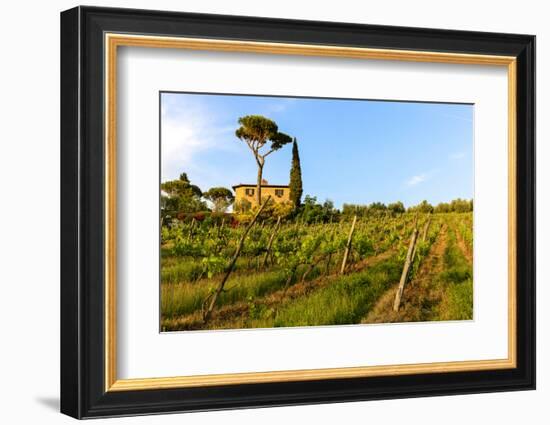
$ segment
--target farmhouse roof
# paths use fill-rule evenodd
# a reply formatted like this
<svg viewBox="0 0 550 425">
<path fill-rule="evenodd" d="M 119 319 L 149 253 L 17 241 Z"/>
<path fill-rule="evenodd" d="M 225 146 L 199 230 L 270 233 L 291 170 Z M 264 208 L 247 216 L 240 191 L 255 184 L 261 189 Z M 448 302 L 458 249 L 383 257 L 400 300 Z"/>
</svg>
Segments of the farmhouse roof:
<svg viewBox="0 0 550 425">
<path fill-rule="evenodd" d="M 240 183 L 236 185 L 231 186 L 234 190 L 240 187 L 249 187 L 254 188 L 258 185 L 256 184 L 246 184 Z M 261 187 L 264 188 L 264 187 L 269 188 L 269 187 L 274 188 L 287 188 L 290 186 L 286 185 L 281 185 L 265 184 L 261 184 Z"/>
</svg>

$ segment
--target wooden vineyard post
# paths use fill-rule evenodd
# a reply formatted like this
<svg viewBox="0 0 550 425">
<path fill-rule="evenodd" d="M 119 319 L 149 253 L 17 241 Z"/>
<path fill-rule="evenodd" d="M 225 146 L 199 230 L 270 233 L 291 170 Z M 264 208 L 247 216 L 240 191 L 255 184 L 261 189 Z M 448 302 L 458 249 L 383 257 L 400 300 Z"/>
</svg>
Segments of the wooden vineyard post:
<svg viewBox="0 0 550 425">
<path fill-rule="evenodd" d="M 406 259 L 402 273 L 397 292 L 396 293 L 393 309 L 394 311 L 398 311 L 400 304 L 403 291 L 408 275 L 409 270 L 412 263 L 413 256 L 413 252 L 415 249 L 416 242 L 418 234 L 418 228 L 414 228 L 407 254 Z"/>
<path fill-rule="evenodd" d="M 418 240 L 419 232 L 417 235 L 417 239 L 414 246 L 411 256 L 411 266 L 414 262 L 415 256 L 418 246 Z M 418 228 L 418 212 L 415 217 L 414 225 L 414 229 L 417 230 Z"/>
<path fill-rule="evenodd" d="M 330 271 L 330 265 L 333 253 L 332 254 L 332 250 L 328 255 L 326 264 L 325 275 L 328 276 Z M 331 232 L 330 241 L 331 245 L 333 243 L 335 235 L 335 229 L 333 228 Z"/>
<path fill-rule="evenodd" d="M 431 220 L 431 214 L 430 214 L 426 223 L 423 230 L 422 241 L 423 242 L 425 242 L 427 235 L 429 227 Z"/>
<path fill-rule="evenodd" d="M 414 263 L 415 255 L 417 251 L 419 239 L 420 239 L 420 233 L 418 233 L 417 238 L 417 242 L 416 240 L 415 244 L 411 257 L 411 263 Z M 429 225 L 429 221 L 431 217 L 432 216 L 430 216 L 423 230 L 423 234 L 424 238 L 422 241 L 423 243 L 425 240 L 425 238 L 427 230 L 427 226 Z M 415 223 L 415 229 L 418 229 L 418 222 L 416 218 Z"/>
<path fill-rule="evenodd" d="M 244 242 L 249 231 L 254 225 L 258 217 L 270 199 L 270 196 L 268 196 L 255 214 L 253 218 L 244 231 L 240 239 L 236 250 L 233 256 L 224 276 L 221 281 L 216 290 L 213 294 L 207 310 L 206 311 L 203 316 L 203 320 L 206 324 L 215 305 L 217 299 L 219 295 L 223 290 L 224 286 L 228 279 L 234 267 L 242 249 L 244 245 Z M 207 297 L 206 301 L 209 299 Z"/>
<path fill-rule="evenodd" d="M 354 215 L 353 221 L 352 224 L 348 238 L 346 246 L 342 263 L 340 271 L 340 274 L 344 274 L 345 269 L 348 258 L 350 252 L 353 234 L 355 227 L 356 223 L 357 215 Z"/>
<path fill-rule="evenodd" d="M 267 245 L 262 267 L 266 267 L 267 263 L 270 253 L 272 245 L 273 242 L 280 225 L 281 219 L 281 217 L 279 216 L 276 223 L 275 227 L 271 235 Z"/>
</svg>

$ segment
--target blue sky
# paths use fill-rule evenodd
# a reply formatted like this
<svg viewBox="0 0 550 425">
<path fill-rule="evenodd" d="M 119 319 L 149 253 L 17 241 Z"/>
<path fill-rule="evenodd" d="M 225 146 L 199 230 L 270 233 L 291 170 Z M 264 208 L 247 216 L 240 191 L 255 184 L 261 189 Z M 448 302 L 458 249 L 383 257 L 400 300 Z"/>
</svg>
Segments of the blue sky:
<svg viewBox="0 0 550 425">
<path fill-rule="evenodd" d="M 277 123 L 280 131 L 297 138 L 301 160 L 304 194 L 315 195 L 320 202 L 330 198 L 338 208 L 344 203 L 366 204 L 377 201 L 387 203 L 400 200 L 407 206 L 414 205 L 425 199 L 434 204 L 460 197 L 469 199 L 473 197 L 473 105 L 444 104 L 389 101 L 317 99 L 281 97 L 161 93 L 161 181 L 176 179 L 181 172 L 187 172 L 190 180 L 204 191 L 216 186 L 230 187 L 239 183 L 255 183 L 257 170 L 256 163 L 246 144 L 235 137 L 239 117 L 252 114 L 264 115 Z M 288 184 L 291 159 L 291 145 L 287 145 L 267 158 L 263 176 L 272 184 Z"/>
</svg>

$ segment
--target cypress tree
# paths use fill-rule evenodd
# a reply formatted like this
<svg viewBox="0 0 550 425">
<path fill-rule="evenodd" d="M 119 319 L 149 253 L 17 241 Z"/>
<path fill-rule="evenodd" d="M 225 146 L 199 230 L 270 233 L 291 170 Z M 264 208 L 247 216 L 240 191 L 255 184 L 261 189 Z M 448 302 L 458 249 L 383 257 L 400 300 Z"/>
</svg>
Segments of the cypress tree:
<svg viewBox="0 0 550 425">
<path fill-rule="evenodd" d="M 296 138 L 294 138 L 293 141 L 292 156 L 292 160 L 290 174 L 290 180 L 289 184 L 290 194 L 290 200 L 294 203 L 294 207 L 297 208 L 301 205 L 301 199 L 303 191 L 302 184 L 302 180 L 300 160 Z"/>
</svg>

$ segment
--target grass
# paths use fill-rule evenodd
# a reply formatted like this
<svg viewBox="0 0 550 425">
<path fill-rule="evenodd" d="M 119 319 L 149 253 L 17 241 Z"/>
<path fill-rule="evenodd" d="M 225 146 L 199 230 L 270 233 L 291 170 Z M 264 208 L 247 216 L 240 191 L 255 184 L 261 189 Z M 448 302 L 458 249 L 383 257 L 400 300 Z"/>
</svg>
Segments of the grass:
<svg viewBox="0 0 550 425">
<path fill-rule="evenodd" d="M 200 276 L 203 269 L 202 264 L 198 261 L 193 260 L 176 262 L 174 261 L 167 262 L 163 258 L 161 270 L 161 282 L 164 284 L 173 284 L 186 281 L 196 281 Z"/>
<path fill-rule="evenodd" d="M 161 310 L 164 318 L 169 318 L 180 315 L 185 315 L 200 310 L 205 299 L 217 285 L 217 281 L 200 281 L 193 283 L 165 284 L 161 286 Z M 219 295 L 217 302 L 217 306 L 230 304 L 250 298 L 260 297 L 283 287 L 286 281 L 286 277 L 282 271 L 275 270 L 273 271 L 263 272 L 245 275 L 238 275 L 230 278 L 226 284 L 226 290 Z"/>
<path fill-rule="evenodd" d="M 443 285 L 443 290 L 442 301 L 437 307 L 436 316 L 436 320 L 471 320 L 473 317 L 473 291 L 472 266 L 458 247 L 456 239 L 456 234 L 454 230 L 449 227 L 448 234 L 448 238 L 449 242 L 444 255 L 445 269 L 438 277 Z"/>
<path fill-rule="evenodd" d="M 270 310 L 257 312 L 252 308 L 248 325 L 252 327 L 278 327 L 301 326 L 330 325 L 358 323 L 379 297 L 392 283 L 399 279 L 402 263 L 393 258 L 370 267 L 363 271 L 338 277 L 327 286 L 314 292 L 306 297 L 296 299 L 284 304 L 276 311 Z"/>
<path fill-rule="evenodd" d="M 440 320 L 469 320 L 473 319 L 473 283 L 471 279 L 458 283 L 456 283 L 447 288 L 447 292 L 446 297 L 440 306 Z"/>
<path fill-rule="evenodd" d="M 173 284 L 190 282 L 194 282 L 203 277 L 207 277 L 203 267 L 202 258 L 198 259 L 190 257 L 181 257 L 167 256 L 162 258 L 161 263 L 161 284 Z M 239 258 L 234 268 L 234 272 L 248 272 L 259 273 L 256 268 L 257 260 L 251 261 L 245 258 Z M 216 275 L 213 280 L 215 280 L 219 275 Z"/>
<path fill-rule="evenodd" d="M 257 262 L 244 257 L 239 259 L 233 273 L 216 303 L 216 309 L 228 305 L 218 325 L 221 329 L 227 324 L 234 327 L 238 318 L 238 327 L 260 328 L 349 324 L 361 322 L 384 294 L 398 282 L 403 267 L 403 258 L 394 255 L 359 271 L 355 271 L 343 276 L 332 274 L 321 279 L 328 284 L 313 286 L 302 294 L 289 296 L 287 291 L 279 291 L 285 287 L 287 277 L 281 269 L 274 267 L 265 270 L 257 269 Z M 429 268 L 429 280 L 418 305 L 424 320 L 467 320 L 473 318 L 473 298 L 472 265 L 462 251 L 463 246 L 454 226 L 450 225 L 446 233 L 447 241 L 439 249 L 437 268 Z M 207 298 L 222 279 L 220 273 L 207 280 L 201 260 L 185 257 L 163 256 L 161 271 L 161 310 L 163 320 L 189 320 L 197 315 Z M 429 249 L 441 227 L 435 222 L 430 227 L 429 239 L 418 248 L 416 269 L 428 259 Z M 326 263 L 322 262 L 308 274 L 308 281 L 325 274 Z M 329 272 L 334 274 L 339 267 L 340 258 L 334 257 L 329 266 Z M 296 273 L 295 281 L 299 282 L 307 267 L 302 265 Z M 269 294 L 282 295 L 274 303 Z"/>
<path fill-rule="evenodd" d="M 161 287 L 161 310 L 163 318 L 171 318 L 177 316 L 189 314 L 201 310 L 203 302 L 207 297 L 217 286 L 221 278 L 209 279 L 203 279 L 196 281 L 185 281 L 181 278 L 186 272 L 189 263 L 182 263 L 171 267 L 170 272 L 176 276 L 172 282 L 163 280 Z M 287 282 L 287 276 L 281 269 L 273 269 L 266 271 L 249 273 L 244 270 L 234 272 L 227 282 L 223 291 L 218 298 L 216 303 L 217 307 L 259 298 L 283 288 Z M 317 278 L 321 273 L 321 267 L 315 267 L 307 276 L 307 281 Z M 306 267 L 301 266 L 298 270 L 291 284 L 299 280 Z M 177 275 L 180 266 L 183 271 L 181 275 Z M 163 273 L 170 273 L 163 269 Z"/>
</svg>

